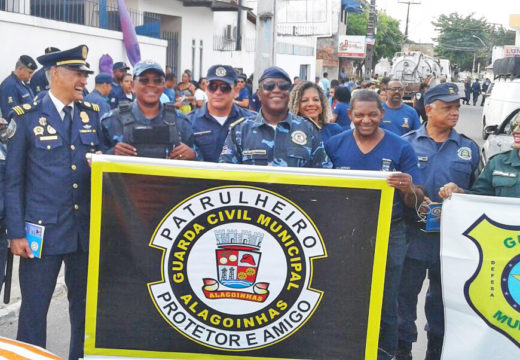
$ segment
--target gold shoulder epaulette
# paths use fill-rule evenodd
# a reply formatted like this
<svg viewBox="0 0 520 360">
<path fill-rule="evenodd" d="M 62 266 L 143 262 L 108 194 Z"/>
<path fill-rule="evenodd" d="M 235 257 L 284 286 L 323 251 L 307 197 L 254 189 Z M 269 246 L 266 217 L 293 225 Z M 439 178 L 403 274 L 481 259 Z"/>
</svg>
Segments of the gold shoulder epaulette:
<svg viewBox="0 0 520 360">
<path fill-rule="evenodd" d="M 12 108 L 12 112 L 13 110 L 16 114 L 16 115 L 20 116 L 24 114 L 25 112 L 21 106 L 16 106 Z"/>
<path fill-rule="evenodd" d="M 232 128 L 237 125 L 244 121 L 246 119 L 243 117 L 239 119 L 230 124 L 230 128 Z"/>
</svg>

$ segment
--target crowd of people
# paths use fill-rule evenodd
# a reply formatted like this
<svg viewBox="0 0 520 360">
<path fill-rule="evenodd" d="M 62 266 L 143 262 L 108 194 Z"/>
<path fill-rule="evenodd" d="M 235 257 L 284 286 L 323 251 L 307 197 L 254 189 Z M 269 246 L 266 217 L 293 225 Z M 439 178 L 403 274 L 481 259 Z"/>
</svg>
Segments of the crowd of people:
<svg viewBox="0 0 520 360">
<path fill-rule="evenodd" d="M 70 360 L 81 358 L 83 349 L 90 204 L 90 169 L 85 154 L 99 152 L 107 154 L 240 164 L 384 171 L 389 172 L 387 183 L 395 188 L 382 308 L 378 359 L 411 359 L 412 344 L 417 340 L 417 299 L 427 274 L 429 283 L 426 305 L 428 344 L 426 360 L 440 359 L 444 330 L 440 266 L 440 232 L 425 232 L 424 218 L 430 207 L 457 191 L 520 197 L 520 158 L 520 120 L 513 127 L 514 149 L 495 157 L 478 176 L 479 150 L 475 142 L 453 129 L 458 122 L 461 96 L 456 84 L 445 82 L 429 89 L 424 85 L 415 97 L 417 109 L 403 103 L 404 85 L 398 80 L 384 79 L 377 85 L 369 82 L 329 81 L 327 74 L 315 81 L 294 80 L 281 68 L 273 66 L 258 74 L 258 91 L 252 92 L 252 76 L 240 75 L 229 65 L 217 64 L 210 67 L 206 76 L 194 84 L 190 71 L 184 71 L 179 84 L 172 71 L 151 60 L 139 61 L 132 70 L 123 62 L 115 62 L 112 74 L 100 73 L 95 78 L 95 89 L 86 96 L 87 76 L 93 72 L 86 63 L 88 48 L 82 45 L 65 51 L 51 49 L 38 58 L 48 83 L 37 84 L 38 94 L 34 94 L 30 79 L 38 64 L 26 55 L 19 58 L 13 73 L 0 87 L 1 109 L 5 121 L 2 125 L 2 151 L 0 192 L 5 206 L 2 231 L 4 251 L 6 235 L 10 240 L 12 253 L 20 256 L 20 280 L 22 299 L 17 338 L 44 347 L 46 343 L 46 317 L 60 267 L 64 262 L 71 324 Z M 25 236 L 25 221 L 45 226 L 45 242 L 41 259 L 35 260 Z M 515 174 L 515 184 L 507 174 Z"/>
</svg>

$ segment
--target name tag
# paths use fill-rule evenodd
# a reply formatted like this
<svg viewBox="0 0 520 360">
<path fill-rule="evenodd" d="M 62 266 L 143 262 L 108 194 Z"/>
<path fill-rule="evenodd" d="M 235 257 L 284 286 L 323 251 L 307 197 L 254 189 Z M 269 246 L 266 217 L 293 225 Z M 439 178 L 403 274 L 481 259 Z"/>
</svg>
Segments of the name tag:
<svg viewBox="0 0 520 360">
<path fill-rule="evenodd" d="M 57 135 L 53 135 L 51 136 L 41 136 L 39 137 L 40 141 L 51 141 L 59 139 Z"/>
<path fill-rule="evenodd" d="M 212 130 L 208 130 L 206 131 L 196 132 L 195 131 L 194 136 L 201 136 L 208 135 L 212 133 Z"/>
<path fill-rule="evenodd" d="M 79 132 L 82 133 L 92 133 L 93 131 L 93 129 L 80 129 Z"/>
<path fill-rule="evenodd" d="M 423 156 L 419 156 L 418 159 L 420 161 L 428 161 L 428 157 Z"/>
<path fill-rule="evenodd" d="M 503 172 L 498 170 L 494 170 L 492 174 L 493 175 L 502 176 L 512 178 L 516 178 L 517 176 L 517 174 L 513 173 Z"/>
<path fill-rule="evenodd" d="M 267 153 L 267 151 L 262 149 L 257 149 L 259 150 L 249 150 L 243 151 L 243 155 L 266 155 Z"/>
</svg>

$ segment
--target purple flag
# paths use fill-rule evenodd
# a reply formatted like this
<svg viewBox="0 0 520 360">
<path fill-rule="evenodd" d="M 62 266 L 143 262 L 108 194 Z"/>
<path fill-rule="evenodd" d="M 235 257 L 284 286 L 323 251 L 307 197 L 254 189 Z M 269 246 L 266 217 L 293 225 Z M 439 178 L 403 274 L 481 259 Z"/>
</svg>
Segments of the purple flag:
<svg viewBox="0 0 520 360">
<path fill-rule="evenodd" d="M 138 43 L 136 33 L 129 14 L 125 4 L 123 0 L 118 0 L 119 14 L 122 31 L 123 35 L 123 39 L 128 58 L 130 62 L 133 66 L 141 60 L 140 48 Z"/>
</svg>

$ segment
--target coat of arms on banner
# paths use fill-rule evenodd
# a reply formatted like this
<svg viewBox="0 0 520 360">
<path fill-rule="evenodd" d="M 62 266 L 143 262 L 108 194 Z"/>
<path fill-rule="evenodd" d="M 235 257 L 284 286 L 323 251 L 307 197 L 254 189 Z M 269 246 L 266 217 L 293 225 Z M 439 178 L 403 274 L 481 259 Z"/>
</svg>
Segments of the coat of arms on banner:
<svg viewBox="0 0 520 360">
<path fill-rule="evenodd" d="M 486 215 L 482 215 L 464 234 L 474 242 L 479 250 L 480 256 L 478 268 L 474 275 L 466 282 L 464 290 L 467 301 L 474 311 L 491 327 L 504 335 L 520 348 L 520 227 L 510 226 L 498 223 L 490 219 Z"/>
<path fill-rule="evenodd" d="M 205 191 L 188 198 L 175 206 L 165 217 L 156 229 L 150 245 L 164 252 L 161 271 L 164 280 L 148 284 L 151 298 L 160 315 L 176 330 L 195 342 L 211 348 L 225 350 L 248 350 L 262 348 L 283 340 L 298 331 L 308 320 L 320 304 L 323 292 L 312 288 L 313 261 L 326 256 L 325 246 L 318 230 L 309 216 L 290 200 L 268 190 L 244 186 L 226 186 Z"/>
<path fill-rule="evenodd" d="M 260 249 L 264 234 L 261 232 L 254 232 L 246 230 L 215 230 L 214 232 L 218 248 L 216 251 L 216 263 L 217 267 L 218 281 L 211 278 L 205 278 L 203 290 L 207 299 L 217 299 L 228 298 L 251 301 L 261 302 L 265 301 L 268 295 L 268 283 L 255 283 L 260 265 L 261 254 Z M 242 290 L 230 291 L 217 291 L 220 284 L 229 288 Z M 253 287 L 253 292 L 244 290 Z"/>
</svg>

